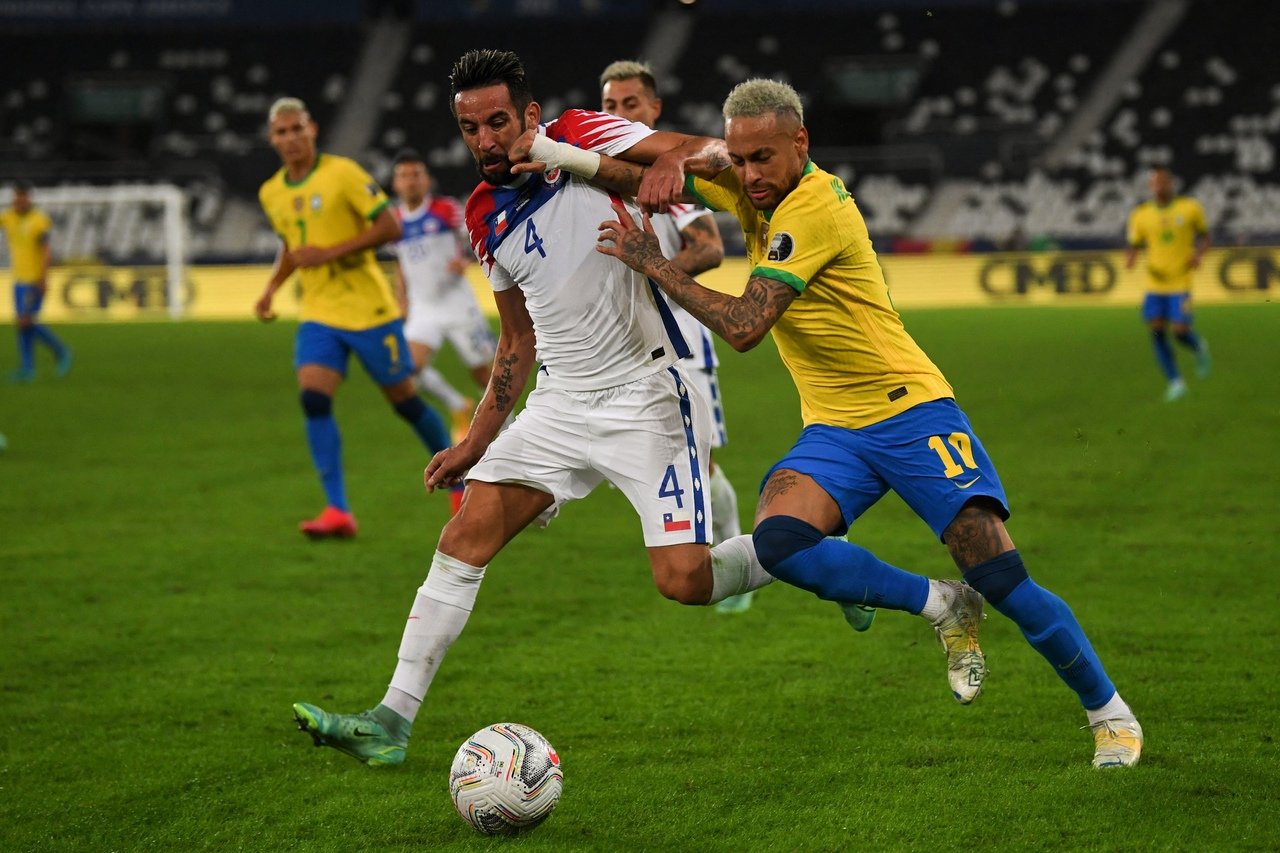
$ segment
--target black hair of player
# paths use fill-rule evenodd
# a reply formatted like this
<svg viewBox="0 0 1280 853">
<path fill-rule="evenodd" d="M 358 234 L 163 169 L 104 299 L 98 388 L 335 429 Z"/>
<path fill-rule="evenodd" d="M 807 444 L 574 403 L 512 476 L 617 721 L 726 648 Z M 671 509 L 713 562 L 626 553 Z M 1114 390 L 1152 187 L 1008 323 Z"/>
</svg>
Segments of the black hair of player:
<svg viewBox="0 0 1280 853">
<path fill-rule="evenodd" d="M 476 49 L 463 54 L 455 63 L 450 74 L 450 108 L 456 116 L 455 97 L 461 92 L 505 83 L 518 115 L 522 116 L 526 108 L 534 100 L 522 61 L 514 52 L 492 49 Z"/>
<path fill-rule="evenodd" d="M 421 164 L 425 166 L 425 160 L 416 149 L 410 148 L 402 148 L 395 156 L 393 160 L 393 167 L 408 163 L 409 164 Z"/>
</svg>

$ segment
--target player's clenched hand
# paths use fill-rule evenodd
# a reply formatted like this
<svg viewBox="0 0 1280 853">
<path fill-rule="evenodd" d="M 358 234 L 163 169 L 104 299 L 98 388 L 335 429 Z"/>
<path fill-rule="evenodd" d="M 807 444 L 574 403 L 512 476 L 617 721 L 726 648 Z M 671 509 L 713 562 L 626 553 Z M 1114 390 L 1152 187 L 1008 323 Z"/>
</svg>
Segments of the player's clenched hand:
<svg viewBox="0 0 1280 853">
<path fill-rule="evenodd" d="M 278 317 L 272 309 L 273 293 L 269 291 L 261 296 L 254 306 L 255 315 L 263 322 L 270 322 Z"/>
<path fill-rule="evenodd" d="M 684 194 L 685 174 L 683 156 L 674 151 L 670 151 L 658 157 L 646 170 L 643 176 L 637 197 L 637 201 L 645 212 L 667 213 L 669 203 L 681 201 Z"/>
<path fill-rule="evenodd" d="M 611 205 L 618 219 L 602 222 L 599 227 L 597 251 L 618 258 L 630 267 L 642 273 L 648 274 L 652 272 L 651 265 L 663 260 L 661 249 L 647 212 L 643 213 L 643 229 L 637 226 L 630 214 L 620 202 L 616 200 Z"/>
<path fill-rule="evenodd" d="M 547 166 L 543 161 L 530 160 L 530 152 L 534 141 L 538 135 L 537 127 L 532 127 L 521 134 L 508 150 L 507 155 L 512 164 L 511 174 L 519 174 L 527 172 L 544 172 Z"/>
<path fill-rule="evenodd" d="M 465 440 L 461 444 L 440 451 L 434 455 L 424 470 L 424 486 L 428 492 L 432 492 L 437 488 L 447 488 L 461 482 L 467 471 L 479 460 L 479 455 L 468 451 Z"/>
</svg>

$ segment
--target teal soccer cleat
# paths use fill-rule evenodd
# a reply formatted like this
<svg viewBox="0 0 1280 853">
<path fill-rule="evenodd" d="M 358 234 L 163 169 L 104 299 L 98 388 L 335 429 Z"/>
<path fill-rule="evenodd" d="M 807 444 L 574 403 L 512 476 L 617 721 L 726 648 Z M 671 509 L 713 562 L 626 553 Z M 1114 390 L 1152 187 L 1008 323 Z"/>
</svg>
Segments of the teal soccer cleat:
<svg viewBox="0 0 1280 853">
<path fill-rule="evenodd" d="M 742 594 L 731 596 L 720 601 L 716 606 L 716 612 L 724 614 L 734 614 L 746 612 L 751 606 L 756 591 L 752 590 Z"/>
<path fill-rule="evenodd" d="M 407 738 L 396 738 L 367 712 L 349 715 L 329 713 L 315 706 L 304 703 L 294 703 L 293 708 L 294 716 L 301 730 L 310 734 L 316 746 L 326 746 L 336 749 L 372 766 L 396 765 L 404 761 L 407 745 Z"/>
<path fill-rule="evenodd" d="M 876 608 L 859 604 L 841 603 L 840 606 L 845 619 L 856 632 L 864 632 L 870 629 L 875 618 Z"/>
<path fill-rule="evenodd" d="M 1207 341 L 1202 337 L 1199 341 L 1199 347 L 1196 352 L 1195 356 L 1196 360 L 1196 369 L 1198 377 L 1202 379 L 1206 378 L 1210 375 L 1212 368 L 1212 359 Z"/>
<path fill-rule="evenodd" d="M 74 358 L 74 354 L 70 347 L 64 347 L 62 353 L 58 356 L 55 371 L 56 377 L 66 377 L 71 370 Z"/>
</svg>

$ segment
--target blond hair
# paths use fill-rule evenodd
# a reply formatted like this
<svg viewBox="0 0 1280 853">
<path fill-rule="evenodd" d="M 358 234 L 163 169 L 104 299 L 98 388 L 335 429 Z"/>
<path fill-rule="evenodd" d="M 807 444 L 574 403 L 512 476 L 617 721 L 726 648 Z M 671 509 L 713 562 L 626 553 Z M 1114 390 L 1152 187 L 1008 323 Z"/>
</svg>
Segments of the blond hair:
<svg viewBox="0 0 1280 853">
<path fill-rule="evenodd" d="M 279 115 L 293 113 L 299 113 L 309 116 L 309 112 L 305 104 L 301 99 L 294 97 L 281 97 L 272 103 L 269 109 L 268 116 L 269 122 L 275 120 Z"/>
<path fill-rule="evenodd" d="M 620 60 L 612 63 L 606 67 L 599 77 L 599 84 L 602 89 L 607 82 L 640 79 L 645 88 L 649 90 L 650 94 L 656 94 L 657 85 L 653 70 L 647 63 L 631 60 Z"/>
<path fill-rule="evenodd" d="M 738 118 L 756 118 L 771 113 L 777 115 L 792 115 L 803 125 L 803 105 L 797 92 L 788 84 L 773 80 L 757 78 L 742 82 L 733 89 L 725 100 L 722 110 L 723 116 L 727 119 Z"/>
</svg>

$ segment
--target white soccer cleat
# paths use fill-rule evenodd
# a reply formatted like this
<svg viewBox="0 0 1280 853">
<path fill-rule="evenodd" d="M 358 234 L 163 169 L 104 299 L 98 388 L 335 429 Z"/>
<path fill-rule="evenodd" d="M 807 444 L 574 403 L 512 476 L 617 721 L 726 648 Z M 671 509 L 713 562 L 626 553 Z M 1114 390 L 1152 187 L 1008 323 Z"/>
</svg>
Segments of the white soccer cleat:
<svg viewBox="0 0 1280 853">
<path fill-rule="evenodd" d="M 1173 380 L 1168 383 L 1164 396 L 1165 402 L 1173 402 L 1182 398 L 1186 395 L 1187 391 L 1185 380 L 1179 378 Z"/>
<path fill-rule="evenodd" d="M 1131 767 L 1138 763 L 1144 742 L 1143 730 L 1133 714 L 1102 721 L 1091 725 L 1095 743 L 1095 752 L 1092 764 L 1094 768 Z"/>
<path fill-rule="evenodd" d="M 984 616 L 982 595 L 963 582 L 950 580 L 936 581 L 944 587 L 943 594 L 949 598 L 945 613 L 932 623 L 947 656 L 949 681 L 953 695 L 960 704 L 969 704 L 980 694 L 987 672 L 985 657 L 978 643 L 978 628 Z"/>
</svg>

